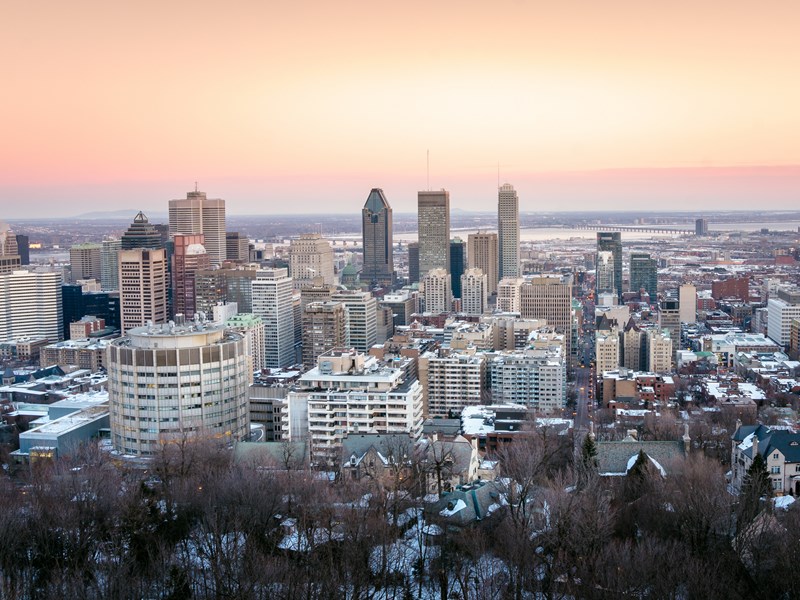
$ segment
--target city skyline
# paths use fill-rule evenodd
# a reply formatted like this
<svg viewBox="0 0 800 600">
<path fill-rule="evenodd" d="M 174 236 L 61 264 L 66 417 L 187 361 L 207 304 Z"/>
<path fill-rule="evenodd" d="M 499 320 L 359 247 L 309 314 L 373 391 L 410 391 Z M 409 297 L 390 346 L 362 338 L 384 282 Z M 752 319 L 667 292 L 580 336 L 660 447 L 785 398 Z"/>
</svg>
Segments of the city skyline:
<svg viewBox="0 0 800 600">
<path fill-rule="evenodd" d="M 800 176 L 800 120 L 793 108 L 800 100 L 794 61 L 799 43 L 792 25 L 800 20 L 800 6 L 786 1 L 759 8 L 712 1 L 689 7 L 649 7 L 626 1 L 600 6 L 504 2 L 472 6 L 448 2 L 384 7 L 356 2 L 334 6 L 316 1 L 303 6 L 240 3 L 223 11 L 213 3 L 113 6 L 89 0 L 84 3 L 50 7 L 44 15 L 34 7 L 18 4 L 8 8 L 5 21 L 13 25 L 0 42 L 0 50 L 10 58 L 6 78 L 4 146 L 0 153 L 0 193 L 8 218 L 72 216 L 92 210 L 136 207 L 148 211 L 186 191 L 197 179 L 205 190 L 228 199 L 228 214 L 286 213 L 304 205 L 310 211 L 349 212 L 362 201 L 365 189 L 383 188 L 396 212 L 412 212 L 417 190 L 447 188 L 455 207 L 476 211 L 494 200 L 498 179 L 515 184 L 523 211 L 556 205 L 570 211 L 600 206 L 628 211 L 647 202 L 684 209 L 703 203 L 710 209 L 789 208 L 796 205 Z"/>
</svg>

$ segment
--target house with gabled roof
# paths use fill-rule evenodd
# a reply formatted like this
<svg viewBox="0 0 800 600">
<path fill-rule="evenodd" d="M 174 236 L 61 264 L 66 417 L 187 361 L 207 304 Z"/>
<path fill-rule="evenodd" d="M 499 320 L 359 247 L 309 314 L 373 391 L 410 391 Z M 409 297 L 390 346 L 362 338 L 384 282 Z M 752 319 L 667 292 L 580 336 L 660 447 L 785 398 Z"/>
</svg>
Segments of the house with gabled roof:
<svg viewBox="0 0 800 600">
<path fill-rule="evenodd" d="M 744 426 L 738 421 L 737 428 L 732 437 L 731 472 L 731 486 L 737 493 L 741 490 L 744 480 L 756 454 L 760 454 L 766 463 L 773 491 L 777 495 L 800 495 L 800 432 L 785 428 L 769 427 L 760 424 Z"/>
</svg>

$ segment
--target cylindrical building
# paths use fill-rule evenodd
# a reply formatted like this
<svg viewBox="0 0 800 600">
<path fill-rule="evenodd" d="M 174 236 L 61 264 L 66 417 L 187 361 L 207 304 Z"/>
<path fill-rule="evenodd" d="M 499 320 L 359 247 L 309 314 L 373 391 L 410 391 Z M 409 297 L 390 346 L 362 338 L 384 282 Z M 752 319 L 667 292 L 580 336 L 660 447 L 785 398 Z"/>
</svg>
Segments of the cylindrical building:
<svg viewBox="0 0 800 600">
<path fill-rule="evenodd" d="M 249 357 L 245 354 L 245 336 L 220 326 L 197 322 L 189 324 L 172 324 L 133 328 L 123 337 L 113 341 L 109 347 L 107 363 L 112 439 L 115 450 L 127 455 L 146 456 L 155 454 L 162 443 L 197 435 L 237 440 L 242 439 L 248 431 L 248 388 L 251 378 Z"/>
</svg>

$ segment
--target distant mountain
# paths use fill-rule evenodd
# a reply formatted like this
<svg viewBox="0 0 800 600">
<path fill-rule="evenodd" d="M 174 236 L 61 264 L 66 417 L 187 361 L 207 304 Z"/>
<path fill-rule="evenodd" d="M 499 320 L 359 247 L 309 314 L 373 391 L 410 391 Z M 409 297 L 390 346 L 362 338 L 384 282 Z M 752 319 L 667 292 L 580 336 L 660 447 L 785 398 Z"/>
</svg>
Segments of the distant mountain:
<svg viewBox="0 0 800 600">
<path fill-rule="evenodd" d="M 123 210 L 105 211 L 94 211 L 80 214 L 73 217 L 74 219 L 91 220 L 132 220 L 141 209 L 121 209 Z M 168 214 L 166 212 L 142 210 L 151 222 L 156 222 L 164 220 L 168 218 Z"/>
</svg>

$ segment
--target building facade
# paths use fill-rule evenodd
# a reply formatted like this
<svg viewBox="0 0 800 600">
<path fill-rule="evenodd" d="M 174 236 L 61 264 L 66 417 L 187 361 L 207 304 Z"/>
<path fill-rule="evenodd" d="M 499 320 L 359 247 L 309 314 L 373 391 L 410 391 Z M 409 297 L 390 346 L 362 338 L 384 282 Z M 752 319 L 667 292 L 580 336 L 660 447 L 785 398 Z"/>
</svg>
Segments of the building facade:
<svg viewBox="0 0 800 600">
<path fill-rule="evenodd" d="M 203 234 L 205 247 L 212 265 L 220 265 L 226 258 L 227 252 L 226 229 L 226 216 L 225 199 L 208 199 L 205 193 L 196 190 L 187 193 L 186 199 L 169 200 L 169 233 L 171 237 L 178 233 L 189 234 Z"/>
<path fill-rule="evenodd" d="M 302 352 L 304 368 L 309 369 L 315 367 L 319 356 L 336 348 L 350 348 L 348 314 L 345 306 L 342 302 L 324 301 L 322 302 L 312 302 L 305 306 L 302 316 Z"/>
<path fill-rule="evenodd" d="M 243 439 L 249 433 L 248 388 L 252 378 L 243 335 L 218 326 L 202 323 L 189 325 L 143 327 L 130 329 L 125 336 L 113 341 L 109 346 L 107 370 L 112 443 L 116 451 L 126 455 L 146 457 L 156 454 L 164 443 L 199 436 L 211 436 L 232 441 Z"/>
<path fill-rule="evenodd" d="M 657 261 L 651 258 L 650 254 L 632 252 L 630 256 L 630 291 L 639 293 L 642 289 L 646 291 L 650 299 L 650 303 L 655 303 L 657 300 Z"/>
<path fill-rule="evenodd" d="M 174 247 L 171 259 L 172 265 L 171 271 L 172 291 L 172 315 L 182 314 L 191 319 L 195 313 L 199 311 L 196 299 L 196 282 L 197 272 L 210 269 L 210 258 L 204 246 L 204 234 L 175 234 L 173 238 Z"/>
<path fill-rule="evenodd" d="M 72 281 L 76 281 L 88 279 L 102 280 L 102 245 L 93 243 L 85 243 L 76 245 L 70 247 L 70 259 L 71 275 Z"/>
<path fill-rule="evenodd" d="M 347 320 L 349 327 L 349 335 L 350 345 L 360 352 L 367 353 L 377 340 L 377 301 L 370 292 L 364 292 L 352 290 L 340 290 L 331 297 L 332 301 L 341 302 L 344 306 L 347 313 Z"/>
<path fill-rule="evenodd" d="M 310 233 L 291 240 L 290 245 L 290 273 L 292 277 L 294 289 L 299 290 L 305 287 L 312 285 L 315 279 L 321 277 L 325 285 L 336 285 L 336 279 L 333 260 L 333 252 L 330 242 L 317 233 Z"/>
</svg>

